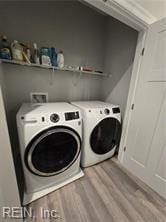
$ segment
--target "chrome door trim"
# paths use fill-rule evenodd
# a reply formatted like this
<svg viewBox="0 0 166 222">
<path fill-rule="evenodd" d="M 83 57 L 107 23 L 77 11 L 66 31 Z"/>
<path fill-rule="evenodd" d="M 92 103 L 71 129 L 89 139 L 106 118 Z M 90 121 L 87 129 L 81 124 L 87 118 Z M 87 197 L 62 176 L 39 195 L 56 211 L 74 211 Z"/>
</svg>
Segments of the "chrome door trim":
<svg viewBox="0 0 166 222">
<path fill-rule="evenodd" d="M 63 128 L 56 128 L 58 129 L 53 129 L 48 132 L 45 133 L 38 138 L 36 140 L 33 144 L 29 150 L 28 155 L 27 162 L 30 169 L 34 174 L 41 176 L 46 176 L 46 177 L 55 175 L 65 171 L 68 168 L 74 163 L 77 158 L 80 151 L 81 145 L 80 140 L 76 133 L 75 134 L 72 130 Z M 45 173 L 40 171 L 35 168 L 32 162 L 32 155 L 34 150 L 36 146 L 41 140 L 50 135 L 58 132 L 60 132 L 67 133 L 73 136 L 75 139 L 77 143 L 77 152 L 75 156 L 75 157 L 71 163 L 62 169 L 53 173 Z"/>
<path fill-rule="evenodd" d="M 114 150 L 117 146 L 118 145 L 114 145 L 108 152 L 102 154 L 96 153 L 92 147 L 92 141 L 91 143 L 92 138 L 92 134 L 97 126 L 104 120 L 109 119 L 115 119 L 117 122 L 116 121 L 116 125 L 118 121 L 119 125 L 120 124 L 121 127 L 122 125 L 122 124 L 120 120 L 115 116 L 111 116 L 113 115 L 106 117 L 105 117 L 97 123 L 91 131 L 89 138 L 89 142 L 91 150 L 95 155 L 99 155 L 99 156 L 107 154 L 113 151 L 113 148 Z M 116 128 L 115 131 L 117 130 L 117 127 L 114 128 Z"/>
</svg>

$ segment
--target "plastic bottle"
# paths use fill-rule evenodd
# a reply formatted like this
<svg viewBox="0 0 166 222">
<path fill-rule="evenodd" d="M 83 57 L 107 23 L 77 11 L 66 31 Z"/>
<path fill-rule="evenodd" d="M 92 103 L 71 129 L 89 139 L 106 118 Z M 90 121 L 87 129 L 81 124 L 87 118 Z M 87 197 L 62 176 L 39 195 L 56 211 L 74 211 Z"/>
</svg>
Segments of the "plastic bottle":
<svg viewBox="0 0 166 222">
<path fill-rule="evenodd" d="M 44 65 L 51 66 L 51 49 L 47 47 L 42 47 L 40 51 L 41 51 L 40 56 L 41 54 L 41 64 Z"/>
<path fill-rule="evenodd" d="M 40 64 L 40 56 L 39 51 L 37 47 L 37 44 L 35 43 L 33 44 L 34 50 L 33 62 L 36 64 Z"/>
<path fill-rule="evenodd" d="M 26 49 L 26 53 L 29 60 L 31 60 L 31 52 L 30 45 L 28 44 Z"/>
<path fill-rule="evenodd" d="M 58 54 L 57 59 L 57 63 L 59 68 L 64 68 L 64 58 L 63 51 L 60 51 Z"/>
<path fill-rule="evenodd" d="M 56 66 L 55 67 L 57 66 L 57 54 L 54 47 L 51 47 L 51 62 L 52 66 Z"/>
<path fill-rule="evenodd" d="M 12 59 L 10 46 L 9 45 L 7 41 L 7 37 L 6 36 L 2 36 L 1 46 L 0 53 L 0 57 L 3 59 L 11 60 Z"/>
<path fill-rule="evenodd" d="M 24 61 L 23 60 L 23 47 L 19 44 L 17 40 L 14 40 L 11 45 L 12 55 L 14 60 Z"/>
</svg>

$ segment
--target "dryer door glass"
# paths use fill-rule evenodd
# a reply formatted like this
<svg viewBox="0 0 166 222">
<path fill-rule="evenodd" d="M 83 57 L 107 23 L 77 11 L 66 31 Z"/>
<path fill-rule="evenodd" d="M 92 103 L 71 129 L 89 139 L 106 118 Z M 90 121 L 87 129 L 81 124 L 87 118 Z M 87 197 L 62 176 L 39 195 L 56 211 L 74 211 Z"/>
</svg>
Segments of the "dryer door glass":
<svg viewBox="0 0 166 222">
<path fill-rule="evenodd" d="M 118 145 L 120 138 L 121 130 L 121 126 L 120 122 L 116 119 L 114 118 L 105 118 L 100 122 L 98 123 L 92 132 L 90 140 L 90 144 L 93 151 L 94 152 L 97 154 L 105 154 L 109 152 Z"/>
<path fill-rule="evenodd" d="M 57 128 L 53 129 L 51 128 L 41 133 L 35 137 L 28 147 L 26 152 L 25 157 L 26 164 L 30 171 L 37 175 L 44 176 L 52 176 L 60 173 L 64 171 L 70 167 L 75 161 L 77 159 L 80 152 L 80 139 L 78 135 L 76 133 L 69 129 L 63 128 Z"/>
</svg>

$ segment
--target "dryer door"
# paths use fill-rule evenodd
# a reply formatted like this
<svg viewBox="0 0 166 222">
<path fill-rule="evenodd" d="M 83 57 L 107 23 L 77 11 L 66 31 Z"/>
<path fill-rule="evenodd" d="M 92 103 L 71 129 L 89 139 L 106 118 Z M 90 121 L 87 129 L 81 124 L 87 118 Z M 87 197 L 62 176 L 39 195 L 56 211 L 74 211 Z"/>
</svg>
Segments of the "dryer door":
<svg viewBox="0 0 166 222">
<path fill-rule="evenodd" d="M 105 154 L 109 152 L 116 147 L 119 143 L 121 132 L 121 124 L 117 119 L 110 117 L 108 118 L 106 118 L 99 122 L 93 130 L 91 134 L 90 143 L 92 149 L 94 153 L 102 155 L 103 154 Z"/>
<path fill-rule="evenodd" d="M 33 138 L 33 139 L 28 146 L 25 153 L 25 161 L 26 165 L 31 172 L 37 175 L 42 176 L 52 176 L 60 173 L 65 171 L 67 169 L 75 162 L 79 155 L 81 146 L 81 140 L 79 136 L 76 132 L 69 128 L 61 127 L 56 127 L 54 128 L 50 128 L 46 130 L 43 131 Z"/>
</svg>

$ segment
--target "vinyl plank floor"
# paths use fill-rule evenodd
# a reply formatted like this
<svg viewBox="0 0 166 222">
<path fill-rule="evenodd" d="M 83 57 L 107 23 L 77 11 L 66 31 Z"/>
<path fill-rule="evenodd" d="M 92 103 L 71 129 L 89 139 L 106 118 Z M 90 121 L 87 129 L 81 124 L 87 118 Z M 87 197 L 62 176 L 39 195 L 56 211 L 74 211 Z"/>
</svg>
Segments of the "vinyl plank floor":
<svg viewBox="0 0 166 222">
<path fill-rule="evenodd" d="M 72 183 L 65 186 L 30 204 L 29 207 L 32 207 L 34 212 L 34 218 L 27 218 L 26 222 L 52 222 L 56 221 L 67 222 L 149 222 L 166 222 L 166 201 L 150 188 L 137 178 L 130 174 L 127 170 L 122 167 L 116 158 L 113 158 L 96 165 L 85 169 L 85 175 L 82 179 L 77 180 Z M 40 212 L 41 207 L 47 210 L 56 210 L 57 214 L 57 218 L 42 218 Z"/>
</svg>

